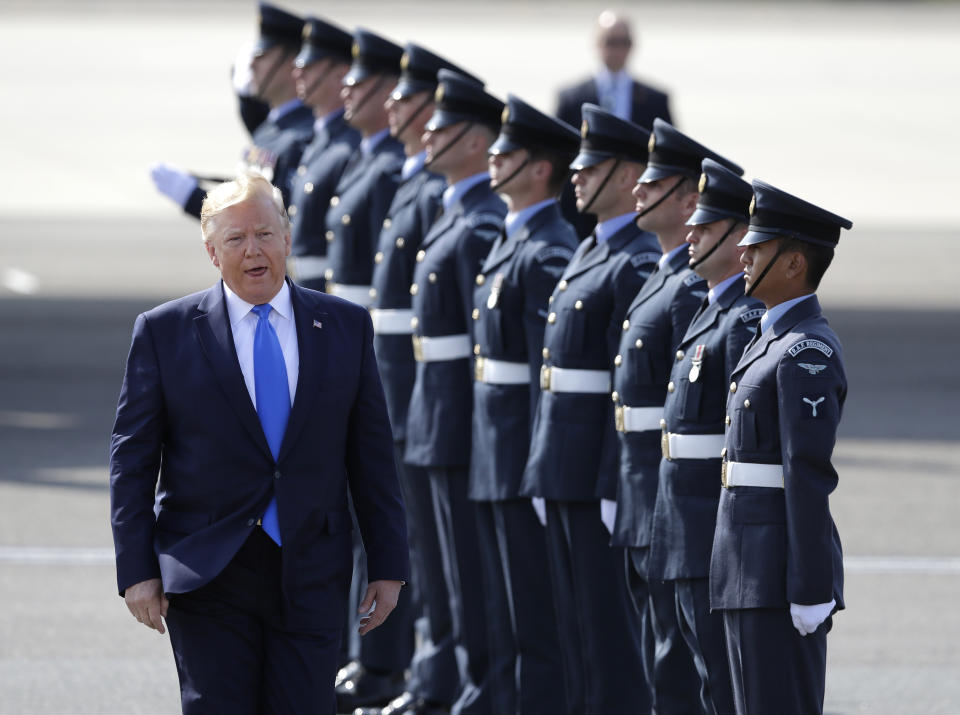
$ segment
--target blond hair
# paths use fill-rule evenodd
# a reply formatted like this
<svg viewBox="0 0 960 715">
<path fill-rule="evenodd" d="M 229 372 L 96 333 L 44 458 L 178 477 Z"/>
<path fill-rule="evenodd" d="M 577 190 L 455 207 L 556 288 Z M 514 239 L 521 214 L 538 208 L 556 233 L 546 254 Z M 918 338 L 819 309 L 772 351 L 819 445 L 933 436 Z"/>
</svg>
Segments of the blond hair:
<svg viewBox="0 0 960 715">
<path fill-rule="evenodd" d="M 275 206 L 285 229 L 289 227 L 289 219 L 285 210 L 282 195 L 279 189 L 271 184 L 261 173 L 247 170 L 239 174 L 236 179 L 218 185 L 208 192 L 202 204 L 200 219 L 203 242 L 208 242 L 211 237 L 213 220 L 225 209 L 258 196 L 269 198 Z"/>
</svg>

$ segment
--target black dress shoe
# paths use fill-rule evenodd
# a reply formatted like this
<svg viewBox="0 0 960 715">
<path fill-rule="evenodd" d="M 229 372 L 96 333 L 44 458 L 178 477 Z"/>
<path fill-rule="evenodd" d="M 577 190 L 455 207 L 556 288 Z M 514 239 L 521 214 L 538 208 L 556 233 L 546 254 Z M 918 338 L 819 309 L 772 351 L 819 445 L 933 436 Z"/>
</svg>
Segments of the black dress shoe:
<svg viewBox="0 0 960 715">
<path fill-rule="evenodd" d="M 442 705 L 428 703 L 408 692 L 404 693 L 382 708 L 357 708 L 352 715 L 449 715 L 449 710 Z"/>
<path fill-rule="evenodd" d="M 338 712 L 351 712 L 357 708 L 386 705 L 392 700 L 404 693 L 406 682 L 405 673 L 376 674 L 363 670 L 359 676 L 351 680 L 347 680 L 335 688 Z"/>
<path fill-rule="evenodd" d="M 335 681 L 335 687 L 338 688 L 344 683 L 349 680 L 354 680 L 361 675 L 363 670 L 359 661 L 352 661 L 347 664 L 338 670 Z"/>
</svg>

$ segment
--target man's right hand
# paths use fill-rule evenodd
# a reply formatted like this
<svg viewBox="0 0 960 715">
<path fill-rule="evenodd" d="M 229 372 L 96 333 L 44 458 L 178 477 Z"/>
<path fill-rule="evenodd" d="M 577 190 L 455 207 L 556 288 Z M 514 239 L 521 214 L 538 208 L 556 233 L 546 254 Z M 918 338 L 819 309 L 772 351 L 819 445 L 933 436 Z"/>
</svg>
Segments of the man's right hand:
<svg viewBox="0 0 960 715">
<path fill-rule="evenodd" d="M 125 589 L 124 599 L 129 610 L 138 621 L 162 634 L 166 632 L 162 619 L 166 617 L 169 603 L 163 592 L 161 579 L 155 578 L 143 581 Z"/>
<path fill-rule="evenodd" d="M 157 190 L 175 202 L 181 208 L 185 207 L 194 190 L 198 187 L 197 179 L 181 169 L 165 163 L 156 163 L 150 167 L 150 175 Z"/>
</svg>

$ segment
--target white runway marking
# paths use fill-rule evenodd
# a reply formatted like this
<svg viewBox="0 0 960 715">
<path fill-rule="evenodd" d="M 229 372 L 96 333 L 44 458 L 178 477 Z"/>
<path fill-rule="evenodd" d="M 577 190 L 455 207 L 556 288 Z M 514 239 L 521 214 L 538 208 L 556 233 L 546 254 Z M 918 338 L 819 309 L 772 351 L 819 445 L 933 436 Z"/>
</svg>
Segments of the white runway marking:
<svg viewBox="0 0 960 715">
<path fill-rule="evenodd" d="M 112 548 L 80 547 L 8 546 L 0 546 L 0 563 L 28 565 L 94 565 L 114 563 L 114 552 Z M 845 571 L 851 573 L 918 573 L 960 575 L 960 557 L 888 556 L 855 556 L 844 558 Z"/>
<path fill-rule="evenodd" d="M 31 294 L 35 293 L 38 287 L 39 283 L 38 279 L 32 274 L 17 268 L 7 268 L 0 271 L 0 283 L 10 291 L 21 294 Z"/>
</svg>

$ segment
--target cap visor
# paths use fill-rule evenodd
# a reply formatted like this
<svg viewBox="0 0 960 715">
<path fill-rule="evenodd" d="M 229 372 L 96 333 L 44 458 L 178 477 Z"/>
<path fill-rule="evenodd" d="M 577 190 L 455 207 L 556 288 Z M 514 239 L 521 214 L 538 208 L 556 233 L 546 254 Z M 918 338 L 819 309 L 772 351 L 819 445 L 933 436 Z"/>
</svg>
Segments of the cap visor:
<svg viewBox="0 0 960 715">
<path fill-rule="evenodd" d="M 780 234 L 763 232 L 752 230 L 748 230 L 748 231 L 737 245 L 740 247 L 744 247 L 761 243 L 778 238 Z"/>
<path fill-rule="evenodd" d="M 498 138 L 488 151 L 488 154 L 493 155 L 508 154 L 523 148 L 523 146 L 501 133 Z"/>
<path fill-rule="evenodd" d="M 703 225 L 723 220 L 735 220 L 739 222 L 747 222 L 746 217 L 737 215 L 731 212 L 726 212 L 704 207 L 698 206 L 692 216 L 687 220 L 685 225 L 692 226 Z"/>
<path fill-rule="evenodd" d="M 346 86 L 352 86 L 358 84 L 374 74 L 365 68 L 353 65 L 343 79 L 342 84 Z"/>
<path fill-rule="evenodd" d="M 406 80 L 401 80 L 390 95 L 396 101 L 408 98 L 422 92 L 433 92 L 436 87 L 426 83 L 422 83 Z"/>
<path fill-rule="evenodd" d="M 654 165 L 648 165 L 644 172 L 638 179 L 638 183 L 649 183 L 673 176 L 686 175 L 686 172 L 681 171 L 674 167 Z"/>
<path fill-rule="evenodd" d="M 252 57 L 257 57 L 265 54 L 270 49 L 280 43 L 271 38 L 261 36 L 254 45 L 252 51 Z"/>
<path fill-rule="evenodd" d="M 610 155 L 587 151 L 581 151 L 568 166 L 572 170 L 577 171 L 595 166 L 613 157 Z"/>
<path fill-rule="evenodd" d="M 429 131 L 436 131 L 463 121 L 470 121 L 470 117 L 453 113 L 443 110 L 436 110 L 425 126 L 425 129 Z"/>
</svg>

